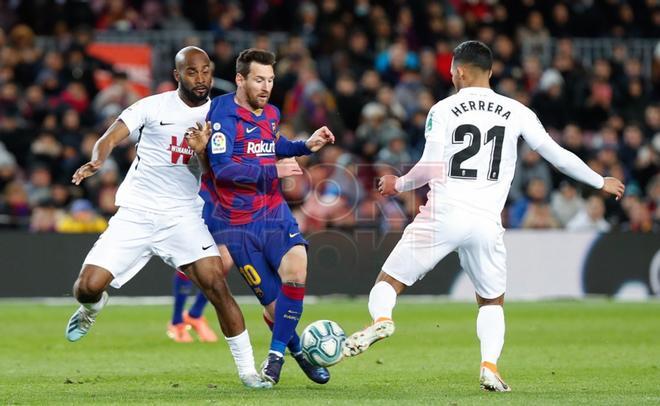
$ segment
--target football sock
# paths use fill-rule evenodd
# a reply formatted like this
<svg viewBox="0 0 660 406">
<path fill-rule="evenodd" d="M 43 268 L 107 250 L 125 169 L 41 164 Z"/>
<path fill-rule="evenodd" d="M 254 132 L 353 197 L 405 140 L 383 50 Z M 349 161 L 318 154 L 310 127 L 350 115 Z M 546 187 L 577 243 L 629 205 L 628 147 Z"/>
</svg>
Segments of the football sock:
<svg viewBox="0 0 660 406">
<path fill-rule="evenodd" d="M 208 301 L 204 294 L 200 291 L 197 295 L 194 303 L 192 307 L 190 308 L 188 313 L 190 317 L 194 318 L 198 318 L 202 316 L 205 307 Z"/>
<path fill-rule="evenodd" d="M 98 302 L 92 303 L 81 303 L 81 305 L 91 313 L 95 314 L 96 313 L 100 312 L 103 307 L 104 307 L 103 299 L 101 296 L 101 298 Z"/>
<path fill-rule="evenodd" d="M 257 373 L 255 368 L 253 351 L 247 329 L 242 333 L 233 337 L 225 337 L 236 365 L 240 377 Z"/>
<path fill-rule="evenodd" d="M 297 354 L 302 351 L 300 337 L 294 329 L 293 335 L 291 339 L 287 345 L 287 347 L 292 354 Z M 264 315 L 263 318 L 265 322 L 268 326 L 272 333 L 274 324 L 271 320 L 270 320 Z"/>
<path fill-rule="evenodd" d="M 503 307 L 499 305 L 487 305 L 479 308 L 477 320 L 477 334 L 481 343 L 481 350 L 482 362 L 488 362 L 496 365 L 504 343 L 505 325 Z"/>
<path fill-rule="evenodd" d="M 283 356 L 286 347 L 292 338 L 303 311 L 303 301 L 305 290 L 304 286 L 294 286 L 283 284 L 276 300 L 275 311 L 275 317 L 271 343 L 270 347 L 270 351 Z"/>
<path fill-rule="evenodd" d="M 181 272 L 177 271 L 174 276 L 173 285 L 174 306 L 171 323 L 175 325 L 183 322 L 183 310 L 189 293 L 192 287 L 192 282 L 186 275 Z"/>
<path fill-rule="evenodd" d="M 384 281 L 380 281 L 374 285 L 370 292 L 369 296 L 368 307 L 371 317 L 375 321 L 381 318 L 385 318 L 392 319 L 393 308 L 395 307 L 397 295 L 395 289 L 388 283 Z"/>
</svg>

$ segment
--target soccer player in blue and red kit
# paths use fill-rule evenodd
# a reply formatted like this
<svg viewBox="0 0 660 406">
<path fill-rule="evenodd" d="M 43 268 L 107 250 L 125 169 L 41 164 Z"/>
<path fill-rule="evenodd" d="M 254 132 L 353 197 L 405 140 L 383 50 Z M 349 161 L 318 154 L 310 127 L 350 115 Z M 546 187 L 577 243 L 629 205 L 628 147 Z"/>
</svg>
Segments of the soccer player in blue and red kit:
<svg viewBox="0 0 660 406">
<path fill-rule="evenodd" d="M 264 318 L 273 332 L 269 354 L 262 368 L 262 377 L 276 384 L 279 380 L 287 347 L 307 376 L 316 383 L 326 383 L 330 377 L 327 369 L 311 365 L 302 355 L 299 337 L 295 330 L 302 314 L 307 268 L 307 245 L 289 208 L 280 191 L 279 178 L 302 174 L 301 170 L 293 157 L 309 154 L 336 140 L 327 126 L 317 130 L 305 141 L 289 141 L 279 133 L 280 111 L 268 102 L 273 85 L 275 55 L 267 50 L 247 49 L 240 53 L 236 62 L 236 92 L 213 99 L 207 118 L 204 138 L 209 137 L 205 152 L 210 171 L 206 173 L 203 187 L 211 191 L 204 210 L 204 219 L 218 245 L 226 245 L 240 272 L 264 307 Z"/>
</svg>

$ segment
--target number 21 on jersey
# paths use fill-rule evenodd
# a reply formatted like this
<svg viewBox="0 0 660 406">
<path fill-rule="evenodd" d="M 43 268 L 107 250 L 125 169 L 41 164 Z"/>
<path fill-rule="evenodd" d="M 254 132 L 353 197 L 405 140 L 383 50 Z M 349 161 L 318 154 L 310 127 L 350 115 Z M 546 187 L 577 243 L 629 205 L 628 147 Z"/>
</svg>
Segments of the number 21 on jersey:
<svg viewBox="0 0 660 406">
<path fill-rule="evenodd" d="M 449 176 L 453 178 L 466 179 L 477 179 L 477 169 L 473 169 L 461 167 L 463 162 L 477 154 L 484 145 L 484 147 L 492 142 L 488 174 L 487 179 L 493 181 L 498 180 L 505 130 L 505 126 L 494 126 L 487 131 L 482 144 L 480 129 L 471 124 L 462 124 L 456 128 L 452 136 L 452 144 L 462 144 L 466 142 L 466 137 L 469 137 L 469 143 L 467 147 L 456 153 L 450 158 L 449 167 Z"/>
</svg>

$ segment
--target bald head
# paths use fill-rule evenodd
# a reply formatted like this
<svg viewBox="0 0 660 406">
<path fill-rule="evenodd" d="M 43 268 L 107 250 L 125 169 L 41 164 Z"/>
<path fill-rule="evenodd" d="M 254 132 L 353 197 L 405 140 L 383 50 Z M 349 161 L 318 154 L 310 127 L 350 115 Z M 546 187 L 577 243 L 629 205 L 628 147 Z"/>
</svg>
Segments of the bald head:
<svg viewBox="0 0 660 406">
<path fill-rule="evenodd" d="M 212 81 L 212 71 L 210 59 L 205 51 L 197 47 L 189 46 L 180 50 L 175 57 L 175 62 L 174 77 L 178 84 L 178 93 L 182 100 L 191 107 L 198 106 L 205 103 L 208 99 L 209 94 Z"/>
<path fill-rule="evenodd" d="M 200 57 L 205 58 L 208 62 L 210 60 L 206 52 L 200 48 L 193 46 L 187 46 L 178 51 L 175 57 L 175 68 L 180 71 L 184 69 L 186 65 L 190 63 L 190 59 L 194 57 Z"/>
</svg>

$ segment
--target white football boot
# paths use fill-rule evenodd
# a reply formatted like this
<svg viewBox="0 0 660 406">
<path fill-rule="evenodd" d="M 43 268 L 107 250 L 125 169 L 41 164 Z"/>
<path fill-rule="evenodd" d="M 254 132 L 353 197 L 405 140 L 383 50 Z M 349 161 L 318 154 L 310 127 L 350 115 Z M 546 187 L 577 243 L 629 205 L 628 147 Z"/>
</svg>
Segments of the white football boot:
<svg viewBox="0 0 660 406">
<path fill-rule="evenodd" d="M 239 377 L 245 387 L 253 389 L 269 389 L 273 387 L 272 383 L 263 379 L 256 371 L 251 374 L 239 375 Z"/>
<path fill-rule="evenodd" d="M 374 343 L 390 336 L 394 333 L 395 329 L 394 322 L 390 319 L 380 319 L 364 329 L 353 334 L 347 338 L 344 344 L 343 351 L 344 356 L 349 357 L 358 355 L 364 352 Z"/>
<path fill-rule="evenodd" d="M 511 390 L 510 386 L 505 383 L 497 371 L 492 369 L 491 365 L 485 365 L 486 363 L 481 363 L 480 380 L 480 385 L 481 389 L 488 391 L 499 392 L 510 392 Z"/>
<path fill-rule="evenodd" d="M 86 335 L 94 323 L 98 314 L 99 314 L 100 310 L 95 311 L 88 309 L 82 305 L 81 305 L 69 320 L 66 328 L 65 335 L 69 341 L 74 342 L 79 340 Z M 103 308 L 109 299 L 108 293 L 104 291 L 101 300 L 100 308 Z"/>
</svg>

